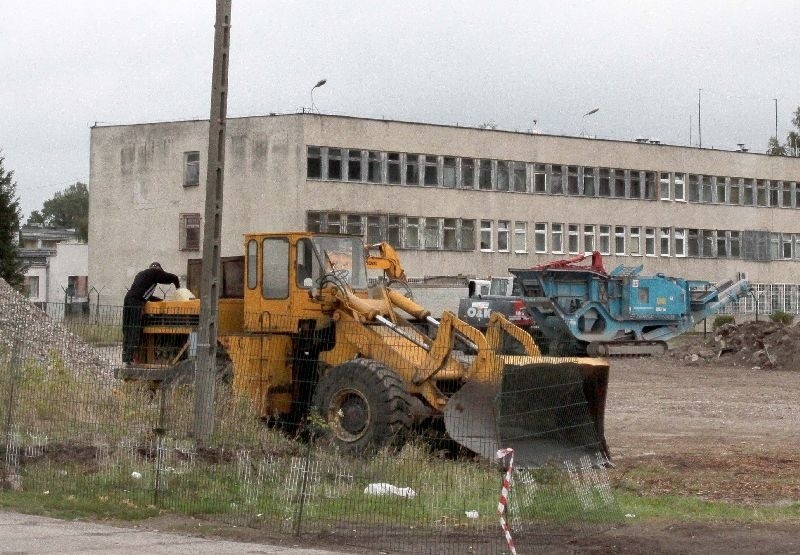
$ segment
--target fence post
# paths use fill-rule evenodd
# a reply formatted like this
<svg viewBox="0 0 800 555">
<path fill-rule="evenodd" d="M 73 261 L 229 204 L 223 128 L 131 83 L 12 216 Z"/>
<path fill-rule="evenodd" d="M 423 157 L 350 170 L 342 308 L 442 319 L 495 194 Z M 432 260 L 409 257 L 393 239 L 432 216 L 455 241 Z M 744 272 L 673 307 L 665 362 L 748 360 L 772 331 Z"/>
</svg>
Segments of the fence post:
<svg viewBox="0 0 800 555">
<path fill-rule="evenodd" d="M 16 473 L 12 467 L 16 467 L 19 461 L 12 461 L 12 456 L 10 452 L 12 436 L 13 418 L 15 399 L 15 389 L 20 361 L 21 349 L 19 340 L 15 340 L 12 345 L 12 351 L 11 358 L 9 362 L 9 381 L 4 432 L 3 436 L 5 440 L 5 444 L 4 448 L 5 452 L 2 477 L 2 481 L 0 484 L 0 489 L 11 485 L 11 478 Z"/>
</svg>

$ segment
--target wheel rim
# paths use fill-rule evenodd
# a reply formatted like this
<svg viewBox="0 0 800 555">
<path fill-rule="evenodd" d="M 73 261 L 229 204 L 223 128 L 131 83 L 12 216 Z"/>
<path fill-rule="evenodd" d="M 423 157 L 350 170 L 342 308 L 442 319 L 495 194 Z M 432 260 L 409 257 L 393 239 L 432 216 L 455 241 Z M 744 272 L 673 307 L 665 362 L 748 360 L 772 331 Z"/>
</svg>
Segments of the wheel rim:
<svg viewBox="0 0 800 555">
<path fill-rule="evenodd" d="M 355 389 L 348 388 L 337 391 L 331 398 L 328 411 L 327 420 L 337 438 L 346 442 L 353 442 L 362 438 L 367 432 L 371 423 L 371 412 L 368 400 L 361 392 Z"/>
</svg>

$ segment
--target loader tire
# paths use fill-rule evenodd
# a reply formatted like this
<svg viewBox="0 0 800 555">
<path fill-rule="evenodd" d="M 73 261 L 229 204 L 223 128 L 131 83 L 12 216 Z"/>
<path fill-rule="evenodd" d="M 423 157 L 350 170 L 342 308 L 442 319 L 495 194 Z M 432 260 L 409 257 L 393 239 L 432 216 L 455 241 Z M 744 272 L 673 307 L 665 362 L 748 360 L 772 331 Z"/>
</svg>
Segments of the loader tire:
<svg viewBox="0 0 800 555">
<path fill-rule="evenodd" d="M 320 380 L 314 395 L 314 405 L 329 428 L 332 442 L 345 452 L 359 454 L 373 451 L 384 445 L 402 443 L 412 423 L 411 403 L 402 380 L 393 370 L 378 362 L 370 359 L 355 359 L 330 369 Z"/>
</svg>

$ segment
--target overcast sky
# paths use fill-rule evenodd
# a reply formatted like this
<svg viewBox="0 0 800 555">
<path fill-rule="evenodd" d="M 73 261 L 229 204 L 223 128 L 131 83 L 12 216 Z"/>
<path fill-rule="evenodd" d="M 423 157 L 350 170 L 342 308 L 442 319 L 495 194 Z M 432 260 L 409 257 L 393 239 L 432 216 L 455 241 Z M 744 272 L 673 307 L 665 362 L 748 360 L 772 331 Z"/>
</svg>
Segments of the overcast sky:
<svg viewBox="0 0 800 555">
<path fill-rule="evenodd" d="M 669 143 L 685 145 L 696 142 L 698 89 L 702 89 L 702 146 L 735 149 L 738 142 L 762 153 L 775 128 L 775 97 L 778 101 L 778 135 L 784 140 L 794 111 L 800 104 L 800 4 L 797 0 L 749 2 L 728 1 L 478 2 L 290 2 L 233 0 L 228 113 L 232 117 L 297 111 L 310 105 L 310 88 L 322 77 L 329 82 L 313 94 L 320 112 L 472 126 L 491 121 L 503 129 L 527 131 L 535 119 L 541 132 L 623 139 L 654 137 Z M 14 170 L 24 218 L 53 194 L 89 174 L 89 128 L 94 122 L 131 123 L 208 117 L 215 1 L 211 0 L 50 0 L 2 0 L 0 115 L 0 146 L 7 170 Z M 594 107 L 600 111 L 583 118 Z"/>
</svg>

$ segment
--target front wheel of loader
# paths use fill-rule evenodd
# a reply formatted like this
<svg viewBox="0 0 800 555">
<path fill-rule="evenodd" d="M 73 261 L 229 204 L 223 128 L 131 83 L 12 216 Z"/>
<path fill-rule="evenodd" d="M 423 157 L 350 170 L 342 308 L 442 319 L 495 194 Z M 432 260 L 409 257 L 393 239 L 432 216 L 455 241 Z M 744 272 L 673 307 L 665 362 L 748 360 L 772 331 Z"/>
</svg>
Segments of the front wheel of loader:
<svg viewBox="0 0 800 555">
<path fill-rule="evenodd" d="M 314 395 L 314 403 L 328 427 L 333 441 L 343 451 L 356 454 L 372 451 L 383 445 L 401 442 L 412 424 L 410 399 L 400 378 L 394 371 L 379 362 L 368 359 L 355 359 L 330 369 L 320 380 Z"/>
</svg>

